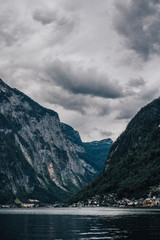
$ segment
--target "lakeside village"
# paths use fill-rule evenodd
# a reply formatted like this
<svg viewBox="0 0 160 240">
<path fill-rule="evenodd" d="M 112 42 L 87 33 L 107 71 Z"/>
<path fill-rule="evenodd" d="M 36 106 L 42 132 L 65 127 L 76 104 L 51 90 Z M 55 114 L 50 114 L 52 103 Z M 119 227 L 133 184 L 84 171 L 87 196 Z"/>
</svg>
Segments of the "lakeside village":
<svg viewBox="0 0 160 240">
<path fill-rule="evenodd" d="M 48 208 L 67 207 L 71 207 L 71 208 L 75 207 L 79 208 L 86 207 L 135 207 L 139 208 L 146 207 L 153 207 L 160 208 L 160 183 L 158 187 L 150 187 L 149 194 L 148 192 L 147 198 L 133 199 L 135 198 L 131 199 L 126 198 L 118 199 L 117 195 L 114 193 L 110 193 L 102 195 L 95 195 L 94 197 L 87 199 L 84 201 L 79 201 L 71 204 L 65 203 L 48 204 L 42 203 L 39 200 L 35 199 L 29 199 L 29 201 L 25 203 L 22 203 L 17 197 L 15 200 L 14 204 L 8 204 L 0 205 L 0 208 L 37 208 L 41 207 Z"/>
<path fill-rule="evenodd" d="M 85 201 L 80 201 L 71 205 L 71 207 L 138 207 L 159 207 L 160 209 L 160 197 L 152 196 L 154 197 L 141 198 L 137 200 L 133 199 L 131 200 L 127 198 L 123 198 L 119 200 L 117 198 L 115 194 L 114 193 L 110 193 L 112 194 L 105 195 L 102 197 L 98 195 L 95 196 Z"/>
<path fill-rule="evenodd" d="M 90 199 L 88 199 L 85 201 L 80 201 L 71 205 L 71 207 L 135 207 L 139 208 L 144 207 L 153 207 L 160 208 L 160 183 L 158 187 L 150 187 L 149 194 L 148 192 L 147 198 L 134 199 L 136 198 L 130 199 L 126 198 L 118 199 L 117 194 L 113 193 L 110 193 L 105 195 L 99 196 L 101 195 L 96 195 Z"/>
<path fill-rule="evenodd" d="M 93 197 L 84 201 L 80 201 L 76 203 L 69 204 L 65 203 L 49 204 L 40 203 L 39 200 L 29 199 L 29 203 L 23 203 L 17 200 L 16 200 L 14 204 L 4 205 L 0 205 L 0 208 L 36 208 L 43 207 L 48 208 L 67 207 L 71 207 L 71 208 L 75 207 L 79 208 L 86 207 L 138 207 L 136 208 L 145 207 L 159 207 L 160 209 L 160 195 L 151 197 L 151 193 L 149 194 L 147 198 L 141 198 L 137 200 L 133 199 L 123 198 L 119 200 L 117 198 L 116 194 L 112 193 L 111 194 L 100 196 L 101 195 L 96 195 Z"/>
</svg>

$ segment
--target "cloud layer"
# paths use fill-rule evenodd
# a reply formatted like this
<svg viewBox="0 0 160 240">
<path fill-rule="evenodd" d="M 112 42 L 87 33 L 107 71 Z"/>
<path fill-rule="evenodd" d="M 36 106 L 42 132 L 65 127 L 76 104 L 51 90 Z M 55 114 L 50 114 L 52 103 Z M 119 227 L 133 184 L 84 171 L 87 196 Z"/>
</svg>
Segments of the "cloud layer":
<svg viewBox="0 0 160 240">
<path fill-rule="evenodd" d="M 113 81 L 109 80 L 107 76 L 101 74 L 95 69 L 91 68 L 84 70 L 83 68 L 75 66 L 75 62 L 69 63 L 71 62 L 62 62 L 58 60 L 57 60 L 48 65 L 46 72 L 49 74 L 51 80 L 57 85 L 62 87 L 64 89 L 74 94 L 78 94 L 95 96 L 105 98 L 118 98 L 123 97 L 123 91 L 118 81 Z"/>
<path fill-rule="evenodd" d="M 121 0 L 116 3 L 116 8 L 117 10 L 116 15 L 114 18 L 114 25 L 116 29 L 120 34 L 124 36 L 126 41 L 127 47 L 133 50 L 145 60 L 146 60 L 153 54 L 158 54 L 159 56 L 160 50 L 160 27 L 159 29 L 160 23 L 160 1 L 156 0 L 148 1 L 144 0 L 138 1 L 140 0 Z"/>
<path fill-rule="evenodd" d="M 137 0 L 101 0 L 101 4 L 96 0 L 77 1 L 71 0 L 45 0 L 34 1 L 28 0 L 5 1 L 0 0 L 1 13 L 0 14 L 0 48 L 1 52 L 0 63 L 0 77 L 13 87 L 18 88 L 43 105 L 53 109 L 58 112 L 62 121 L 67 123 L 79 130 L 84 140 L 91 140 L 104 138 L 111 136 L 114 140 L 125 127 L 128 122 L 136 113 L 141 107 L 160 95 L 159 85 L 160 45 L 160 0 L 141 1 Z"/>
</svg>

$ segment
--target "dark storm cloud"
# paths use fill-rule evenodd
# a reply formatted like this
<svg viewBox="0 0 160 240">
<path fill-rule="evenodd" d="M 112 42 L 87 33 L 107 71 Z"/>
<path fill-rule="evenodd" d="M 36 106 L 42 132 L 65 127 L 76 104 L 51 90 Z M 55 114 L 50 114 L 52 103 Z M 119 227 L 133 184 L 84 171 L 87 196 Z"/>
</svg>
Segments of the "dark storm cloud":
<svg viewBox="0 0 160 240">
<path fill-rule="evenodd" d="M 56 49 L 56 45 L 61 45 L 61 49 L 65 49 L 65 44 L 67 44 L 67 39 L 70 41 L 72 33 L 74 36 L 74 31 L 77 31 L 80 21 L 80 20 L 77 15 L 71 12 L 59 11 L 56 9 L 43 8 L 39 9 L 36 9 L 32 14 L 32 19 L 33 19 L 36 26 L 38 25 L 35 23 L 39 22 L 41 26 L 38 26 L 41 30 L 40 29 L 41 34 L 44 30 L 45 34 L 44 36 L 42 33 L 42 38 L 45 39 L 46 48 L 50 46 L 51 47 Z M 46 33 L 45 31 L 46 28 Z"/>
<path fill-rule="evenodd" d="M 116 5 L 117 13 L 114 17 L 114 25 L 116 29 L 119 33 L 125 37 L 127 46 L 133 50 L 141 56 L 144 60 L 148 60 L 149 57 L 153 54 L 160 54 L 160 5 L 159 7 L 160 0 L 149 0 L 151 1 L 141 0 L 142 1 L 136 0 L 124 1 L 119 1 Z"/>
<path fill-rule="evenodd" d="M 49 75 L 51 80 L 55 82 L 57 84 L 56 85 L 60 86 L 64 89 L 72 93 L 77 94 L 96 96 L 104 98 L 119 98 L 123 97 L 123 90 L 121 86 L 119 85 L 118 81 L 115 80 L 112 82 L 105 76 L 99 73 L 94 69 L 88 68 L 90 69 L 85 70 L 80 67 L 75 67 L 75 63 L 65 62 L 64 63 L 58 60 L 51 63 L 53 64 L 48 65 L 46 71 Z"/>
<path fill-rule="evenodd" d="M 56 12 L 52 10 L 53 11 L 45 10 L 46 11 L 42 10 L 35 10 L 33 13 L 33 19 L 39 22 L 44 25 L 49 24 L 52 22 L 57 21 L 57 16 Z"/>
<path fill-rule="evenodd" d="M 111 110 L 110 104 L 107 100 L 99 101 L 100 99 L 88 95 L 76 94 L 71 93 L 66 91 L 60 87 L 54 87 L 56 86 L 52 83 L 51 83 L 47 86 L 43 85 L 40 92 L 40 97 L 44 99 L 42 100 L 47 103 L 52 104 L 58 105 L 62 107 L 67 110 L 72 110 L 80 113 L 83 115 L 89 114 L 102 117 L 109 114 Z"/>
<path fill-rule="evenodd" d="M 94 131 L 95 131 L 99 133 L 101 137 L 106 138 L 113 136 L 115 134 L 111 131 L 108 131 L 104 129 L 101 129 L 96 127 L 91 130 Z"/>
<path fill-rule="evenodd" d="M 128 83 L 129 86 L 133 87 L 137 88 L 135 87 L 140 87 L 145 85 L 145 82 L 143 78 L 138 78 L 140 79 L 131 79 Z"/>
<path fill-rule="evenodd" d="M 83 115 L 85 115 L 89 106 L 89 100 L 85 98 L 82 96 L 77 96 L 70 94 L 67 93 L 61 89 L 60 89 L 57 91 L 55 91 L 55 89 L 51 87 L 45 94 L 43 90 L 43 99 L 47 102 L 51 104 L 55 104 L 63 107 L 64 109 L 71 110 L 81 113 Z"/>
<path fill-rule="evenodd" d="M 106 138 L 109 137 L 110 137 L 114 134 L 110 131 L 101 130 L 99 131 L 101 136 Z"/>
<path fill-rule="evenodd" d="M 76 0 L 46 0 L 48 1 L 40 0 L 36 1 L 30 0 L 18 0 L 14 1 L 10 0 L 0 0 L 0 47 L 1 51 L 0 64 L 1 78 L 12 87 L 16 87 L 39 103 L 55 110 L 62 116 L 64 122 L 68 121 L 79 128 L 83 134 L 88 139 L 90 134 L 90 139 L 110 135 L 116 136 L 123 128 L 125 124 L 139 109 L 150 101 L 159 96 L 158 91 L 159 65 L 160 59 L 157 57 L 151 58 L 152 54 L 159 54 L 160 27 L 159 4 L 160 0 L 156 1 L 146 0 L 101 0 L 99 5 L 99 0 L 74 1 Z M 101 128 L 96 130 L 91 133 L 94 127 Z M 113 14 L 114 16 L 114 29 L 112 24 Z M 147 62 L 142 61 L 142 57 L 145 60 L 151 60 Z M 115 16 L 115 1 L 117 10 Z M 115 33 L 115 28 L 119 34 Z M 122 40 L 124 44 L 122 49 Z M 137 76 L 143 76 L 139 79 Z"/>
<path fill-rule="evenodd" d="M 109 114 L 111 110 L 109 106 L 108 105 L 104 106 L 103 105 L 99 108 L 98 115 L 103 117 L 104 116 L 108 115 Z"/>
<path fill-rule="evenodd" d="M 56 9 L 49 10 L 51 9 L 38 9 L 34 11 L 32 16 L 35 21 L 39 22 L 43 25 L 54 24 L 54 27 L 58 29 L 57 30 L 62 31 L 63 28 L 65 33 L 69 32 L 74 29 L 74 28 L 79 22 L 79 18 L 73 14 L 71 12 L 67 14 L 63 12 L 64 13 L 59 13 L 61 12 L 54 10 Z M 56 35 L 58 34 L 56 30 Z"/>
<path fill-rule="evenodd" d="M 133 117 L 134 113 L 132 110 L 133 109 L 126 109 L 124 110 L 123 108 L 117 116 L 116 119 L 120 120 L 121 119 L 131 119 Z"/>
</svg>

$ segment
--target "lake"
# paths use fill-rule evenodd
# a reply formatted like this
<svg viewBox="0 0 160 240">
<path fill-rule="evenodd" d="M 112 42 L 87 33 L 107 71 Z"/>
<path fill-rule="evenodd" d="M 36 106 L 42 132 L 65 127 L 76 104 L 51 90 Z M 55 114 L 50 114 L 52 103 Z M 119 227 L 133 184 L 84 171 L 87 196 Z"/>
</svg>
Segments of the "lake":
<svg viewBox="0 0 160 240">
<path fill-rule="evenodd" d="M 22 209 L 0 209 L 0 240 L 68 240 L 77 239 L 81 240 L 108 239 L 114 240 L 115 239 L 142 240 L 160 240 L 160 209 L 142 209 L 112 208 L 98 208 L 44 208 Z"/>
</svg>

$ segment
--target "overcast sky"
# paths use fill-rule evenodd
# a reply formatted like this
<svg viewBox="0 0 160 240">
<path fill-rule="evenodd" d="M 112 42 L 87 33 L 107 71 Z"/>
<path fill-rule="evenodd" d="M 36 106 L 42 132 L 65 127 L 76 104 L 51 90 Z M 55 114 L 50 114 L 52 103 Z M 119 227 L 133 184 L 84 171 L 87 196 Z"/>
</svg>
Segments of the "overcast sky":
<svg viewBox="0 0 160 240">
<path fill-rule="evenodd" d="M 160 0 L 33 0 L 0 0 L 0 77 L 11 86 L 19 89 L 44 106 L 54 110 L 59 114 L 61 121 L 70 125 L 80 132 L 81 137 L 85 141 L 90 141 L 111 137 L 114 141 L 124 129 L 132 117 L 145 105 L 160 95 Z"/>
</svg>

